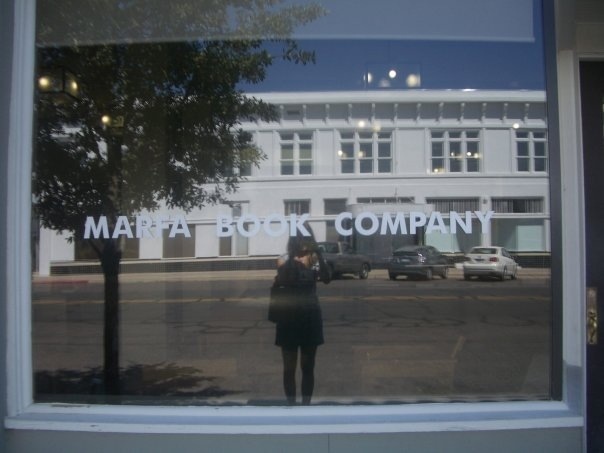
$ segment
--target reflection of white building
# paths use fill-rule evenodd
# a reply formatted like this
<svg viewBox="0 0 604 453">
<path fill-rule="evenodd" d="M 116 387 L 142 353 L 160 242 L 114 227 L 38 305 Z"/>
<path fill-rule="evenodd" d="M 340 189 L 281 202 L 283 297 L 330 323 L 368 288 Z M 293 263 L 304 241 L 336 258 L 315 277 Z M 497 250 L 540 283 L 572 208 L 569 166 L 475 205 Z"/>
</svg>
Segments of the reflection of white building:
<svg viewBox="0 0 604 453">
<path fill-rule="evenodd" d="M 544 91 L 366 91 L 362 92 L 278 93 L 255 95 L 278 106 L 281 120 L 275 123 L 246 123 L 242 126 L 251 132 L 266 155 L 258 168 L 238 169 L 246 178 L 228 204 L 207 207 L 186 215 L 192 238 L 169 238 L 165 230 L 163 237 L 132 240 L 127 257 L 144 259 L 225 257 L 230 256 L 272 256 L 284 251 L 286 237 L 268 234 L 261 228 L 255 235 L 236 233 L 229 237 L 217 237 L 216 219 L 220 216 L 240 221 L 251 232 L 256 220 L 262 221 L 270 216 L 308 213 L 315 234 L 319 240 L 337 239 L 334 221 L 338 213 L 369 211 L 377 213 L 405 211 L 441 212 L 446 223 L 450 212 L 494 211 L 490 231 L 483 234 L 477 226 L 471 233 L 443 234 L 437 232 L 388 238 L 373 236 L 356 239 L 359 250 L 375 255 L 389 254 L 393 246 L 408 241 L 424 241 L 446 252 L 462 252 L 477 244 L 498 244 L 516 252 L 549 252 L 549 194 Z M 40 241 L 40 271 L 44 273 L 52 262 L 74 260 L 80 257 L 76 247 L 59 235 L 43 230 Z"/>
</svg>

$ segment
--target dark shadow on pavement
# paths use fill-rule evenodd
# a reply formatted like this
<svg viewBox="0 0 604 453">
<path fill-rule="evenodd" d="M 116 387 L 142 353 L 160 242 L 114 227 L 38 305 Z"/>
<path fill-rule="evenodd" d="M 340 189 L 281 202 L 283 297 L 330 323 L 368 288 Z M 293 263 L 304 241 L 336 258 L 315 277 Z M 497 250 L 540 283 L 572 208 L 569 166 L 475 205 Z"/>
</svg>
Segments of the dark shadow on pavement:
<svg viewBox="0 0 604 453">
<path fill-rule="evenodd" d="M 150 404 L 161 404 L 165 400 L 170 400 L 170 404 L 178 404 L 178 400 L 182 399 L 184 404 L 194 404 L 193 400 L 199 400 L 198 404 L 204 404 L 203 400 L 223 397 L 241 392 L 222 388 L 214 383 L 215 377 L 205 376 L 196 368 L 179 366 L 172 363 L 160 363 L 148 365 L 133 365 L 121 369 L 120 374 L 121 395 L 105 395 L 103 379 L 103 371 L 101 367 L 76 370 L 37 371 L 34 376 L 34 398 L 36 402 L 54 402 L 58 401 L 71 403 Z"/>
</svg>

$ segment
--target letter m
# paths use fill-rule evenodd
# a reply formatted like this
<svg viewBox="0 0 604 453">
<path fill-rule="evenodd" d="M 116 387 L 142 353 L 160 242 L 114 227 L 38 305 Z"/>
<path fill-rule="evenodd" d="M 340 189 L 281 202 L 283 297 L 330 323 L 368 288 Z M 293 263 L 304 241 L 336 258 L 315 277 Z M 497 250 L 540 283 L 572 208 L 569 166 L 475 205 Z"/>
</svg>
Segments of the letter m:
<svg viewBox="0 0 604 453">
<path fill-rule="evenodd" d="M 95 224 L 93 217 L 89 216 L 86 219 L 84 237 L 85 239 L 89 239 L 92 233 L 92 238 L 98 239 L 99 237 L 108 238 L 109 234 L 107 220 L 106 216 L 100 216 L 99 219 L 98 224 Z"/>
</svg>

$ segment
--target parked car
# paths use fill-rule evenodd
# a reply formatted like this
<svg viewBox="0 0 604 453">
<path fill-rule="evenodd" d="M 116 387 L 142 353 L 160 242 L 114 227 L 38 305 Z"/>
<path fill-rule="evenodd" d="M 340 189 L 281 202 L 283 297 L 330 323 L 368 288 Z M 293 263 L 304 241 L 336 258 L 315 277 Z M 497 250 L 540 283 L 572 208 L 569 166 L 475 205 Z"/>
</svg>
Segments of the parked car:
<svg viewBox="0 0 604 453">
<path fill-rule="evenodd" d="M 345 242 L 319 242 L 318 246 L 323 256 L 329 267 L 333 279 L 345 274 L 352 274 L 356 275 L 361 279 L 367 279 L 371 270 L 371 266 L 369 257 L 358 253 Z"/>
<path fill-rule="evenodd" d="M 449 261 L 446 256 L 432 246 L 424 245 L 413 245 L 399 248 L 394 251 L 393 255 L 388 264 L 388 273 L 391 280 L 395 280 L 397 276 L 402 275 L 412 278 L 423 278 L 428 280 L 432 279 L 434 275 L 438 275 L 445 280 L 448 277 Z"/>
<path fill-rule="evenodd" d="M 515 280 L 517 273 L 518 265 L 507 250 L 505 248 L 496 246 L 473 247 L 466 255 L 463 265 L 464 278 L 468 280 L 473 277 L 495 277 L 504 280 L 507 276 Z"/>
</svg>

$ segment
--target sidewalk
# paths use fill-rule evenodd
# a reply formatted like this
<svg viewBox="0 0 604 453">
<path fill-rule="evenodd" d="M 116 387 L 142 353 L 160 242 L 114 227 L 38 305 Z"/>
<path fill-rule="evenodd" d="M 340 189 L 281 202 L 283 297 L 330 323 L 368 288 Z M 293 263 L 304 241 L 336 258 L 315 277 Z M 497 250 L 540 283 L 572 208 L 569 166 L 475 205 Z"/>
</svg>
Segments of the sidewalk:
<svg viewBox="0 0 604 453">
<path fill-rule="evenodd" d="M 236 270 L 226 271 L 217 271 L 179 272 L 156 272 L 124 273 L 120 274 L 120 282 L 139 283 L 165 281 L 194 281 L 243 280 L 255 281 L 260 280 L 271 280 L 275 275 L 275 270 Z M 84 274 L 78 274 L 43 276 L 33 275 L 32 280 L 34 284 L 73 284 L 102 283 L 105 277 L 100 273 L 88 273 Z M 550 269 L 540 268 L 519 268 L 517 275 L 519 279 L 538 278 L 550 278 Z M 370 272 L 369 279 L 377 279 L 388 280 L 387 270 L 383 269 L 375 269 Z M 449 279 L 463 279 L 463 272 L 460 268 L 454 267 L 449 270 Z"/>
</svg>

